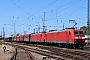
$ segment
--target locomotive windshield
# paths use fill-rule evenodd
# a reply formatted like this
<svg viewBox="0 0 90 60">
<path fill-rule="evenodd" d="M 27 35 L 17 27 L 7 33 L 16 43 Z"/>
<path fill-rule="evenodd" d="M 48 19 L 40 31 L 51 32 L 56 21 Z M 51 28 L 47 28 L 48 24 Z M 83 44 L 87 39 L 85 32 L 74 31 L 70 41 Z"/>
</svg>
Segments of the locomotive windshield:
<svg viewBox="0 0 90 60">
<path fill-rule="evenodd" d="M 74 31 L 74 34 L 78 34 L 78 31 Z"/>
<path fill-rule="evenodd" d="M 83 31 L 79 31 L 79 34 L 84 34 Z"/>
<path fill-rule="evenodd" d="M 74 31 L 74 34 L 84 34 L 84 32 L 82 31 Z"/>
</svg>

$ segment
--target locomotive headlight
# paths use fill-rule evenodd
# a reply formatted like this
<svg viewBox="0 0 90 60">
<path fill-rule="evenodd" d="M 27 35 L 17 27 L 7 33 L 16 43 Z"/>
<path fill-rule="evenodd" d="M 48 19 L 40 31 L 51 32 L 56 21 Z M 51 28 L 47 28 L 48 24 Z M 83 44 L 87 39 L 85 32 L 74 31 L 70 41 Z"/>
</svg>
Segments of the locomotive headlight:
<svg viewBox="0 0 90 60">
<path fill-rule="evenodd" d="M 82 39 L 85 39 L 85 37 L 82 37 Z"/>
<path fill-rule="evenodd" d="M 75 39 L 78 39 L 78 37 L 75 37 Z"/>
</svg>

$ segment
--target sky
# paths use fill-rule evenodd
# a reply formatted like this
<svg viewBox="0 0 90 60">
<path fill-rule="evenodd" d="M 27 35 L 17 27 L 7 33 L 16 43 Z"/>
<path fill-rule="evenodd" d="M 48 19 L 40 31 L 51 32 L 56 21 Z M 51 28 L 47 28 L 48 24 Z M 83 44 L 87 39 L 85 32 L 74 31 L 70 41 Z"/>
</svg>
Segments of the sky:
<svg viewBox="0 0 90 60">
<path fill-rule="evenodd" d="M 46 31 L 52 30 L 52 29 L 56 30 L 60 30 L 58 31 L 62 30 L 64 24 L 64 28 L 72 27 L 74 24 L 73 22 L 69 22 L 69 20 L 75 20 L 76 24 L 77 23 L 76 27 L 80 28 L 82 26 L 86 26 L 87 24 L 87 0 L 0 0 L 0 23 L 1 21 L 0 26 L 0 32 L 4 31 L 3 30 L 4 27 L 5 34 L 6 36 L 9 35 L 14 34 L 14 29 L 16 33 L 15 34 L 19 33 L 20 34 L 24 34 L 24 30 L 27 33 L 31 33 L 35 31 L 32 29 L 37 29 L 40 25 L 40 31 L 44 31 L 42 29 L 43 25 L 43 21 L 45 20 L 44 25 L 45 25 L 47 30 Z M 14 28 L 15 26 L 15 30 Z"/>
</svg>

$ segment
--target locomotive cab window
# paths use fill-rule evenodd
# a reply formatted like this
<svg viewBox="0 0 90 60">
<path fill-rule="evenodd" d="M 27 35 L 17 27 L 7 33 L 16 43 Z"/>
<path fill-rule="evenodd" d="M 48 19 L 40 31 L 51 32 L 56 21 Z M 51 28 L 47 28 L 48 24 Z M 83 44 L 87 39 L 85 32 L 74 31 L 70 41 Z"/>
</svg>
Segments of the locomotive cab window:
<svg viewBox="0 0 90 60">
<path fill-rule="evenodd" d="M 69 36 L 71 33 L 72 32 L 68 32 Z"/>
<path fill-rule="evenodd" d="M 74 34 L 78 34 L 78 31 L 74 31 Z"/>
<path fill-rule="evenodd" d="M 84 32 L 83 31 L 79 31 L 79 34 L 84 34 Z"/>
<path fill-rule="evenodd" d="M 84 32 L 82 31 L 74 31 L 74 34 L 84 34 Z"/>
<path fill-rule="evenodd" d="M 47 34 L 44 34 L 44 38 L 46 35 Z"/>
</svg>

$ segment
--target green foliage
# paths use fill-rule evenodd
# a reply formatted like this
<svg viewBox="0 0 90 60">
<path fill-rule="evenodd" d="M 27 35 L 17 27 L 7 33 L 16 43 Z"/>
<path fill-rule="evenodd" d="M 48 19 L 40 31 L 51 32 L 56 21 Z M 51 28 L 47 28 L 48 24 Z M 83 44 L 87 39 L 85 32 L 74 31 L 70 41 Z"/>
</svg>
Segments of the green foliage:
<svg viewBox="0 0 90 60">
<path fill-rule="evenodd" d="M 83 26 L 79 28 L 81 29 L 79 30 L 84 30 L 84 33 L 87 34 L 87 26 Z"/>
</svg>

